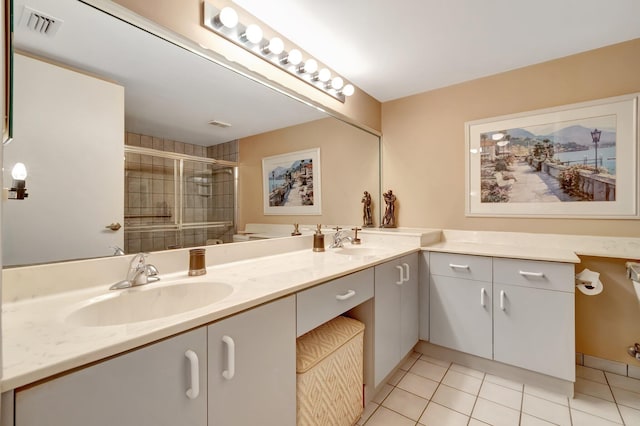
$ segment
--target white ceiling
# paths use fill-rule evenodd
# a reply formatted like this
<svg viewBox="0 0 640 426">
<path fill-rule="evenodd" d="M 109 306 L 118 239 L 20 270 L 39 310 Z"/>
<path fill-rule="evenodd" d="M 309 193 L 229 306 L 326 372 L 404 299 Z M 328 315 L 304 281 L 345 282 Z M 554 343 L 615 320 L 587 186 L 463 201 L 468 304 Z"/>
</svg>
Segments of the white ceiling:
<svg viewBox="0 0 640 426">
<path fill-rule="evenodd" d="M 393 2 L 378 0 L 233 0 L 239 5 L 363 90 L 382 102 L 517 68 L 640 37 L 640 0 L 401 0 Z M 608 67 L 616 64 L 601 64 Z"/>
<path fill-rule="evenodd" d="M 221 66 L 75 0 L 14 0 L 14 47 L 47 58 L 116 82 L 125 87 L 125 127 L 127 131 L 207 146 L 326 117 L 323 113 Z M 48 37 L 29 30 L 22 21 L 25 5 L 37 11 L 64 21 L 54 36 Z M 233 124 L 228 128 L 220 128 L 207 124 L 211 119 Z"/>
</svg>

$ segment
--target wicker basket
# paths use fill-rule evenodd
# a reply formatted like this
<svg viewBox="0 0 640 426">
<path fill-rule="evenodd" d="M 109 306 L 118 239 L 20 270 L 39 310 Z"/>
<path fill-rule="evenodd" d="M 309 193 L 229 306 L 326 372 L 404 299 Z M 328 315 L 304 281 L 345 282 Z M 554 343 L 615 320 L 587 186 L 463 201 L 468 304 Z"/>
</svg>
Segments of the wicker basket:
<svg viewBox="0 0 640 426">
<path fill-rule="evenodd" d="M 354 425 L 362 415 L 363 407 L 363 338 L 364 324 L 356 320 L 340 316 L 299 337 L 297 341 L 297 426 L 347 426 Z"/>
</svg>

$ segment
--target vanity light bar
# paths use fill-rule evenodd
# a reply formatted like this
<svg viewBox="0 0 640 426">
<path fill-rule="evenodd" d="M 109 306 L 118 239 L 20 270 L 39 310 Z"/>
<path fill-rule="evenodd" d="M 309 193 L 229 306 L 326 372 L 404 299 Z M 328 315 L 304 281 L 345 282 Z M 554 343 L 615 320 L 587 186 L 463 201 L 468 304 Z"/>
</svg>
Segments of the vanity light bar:
<svg viewBox="0 0 640 426">
<path fill-rule="evenodd" d="M 245 25 L 239 21 L 237 12 L 229 6 L 219 9 L 208 2 L 204 2 L 204 26 L 228 40 L 283 70 L 338 100 L 344 103 L 346 98 L 354 94 L 355 90 L 353 85 L 345 82 L 342 77 L 333 75 L 329 69 L 325 68 L 318 69 L 318 62 L 312 58 L 304 60 L 301 52 L 297 49 L 286 50 L 283 42 L 279 37 L 265 38 L 261 28 L 255 24 Z"/>
</svg>

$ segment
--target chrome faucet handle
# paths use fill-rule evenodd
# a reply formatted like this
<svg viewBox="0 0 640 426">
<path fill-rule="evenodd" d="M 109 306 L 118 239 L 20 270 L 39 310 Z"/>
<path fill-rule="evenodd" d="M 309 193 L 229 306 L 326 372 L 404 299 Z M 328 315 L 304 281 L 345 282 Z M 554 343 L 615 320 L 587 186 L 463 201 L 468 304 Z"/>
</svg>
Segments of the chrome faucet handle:
<svg viewBox="0 0 640 426">
<path fill-rule="evenodd" d="M 127 275 L 126 280 L 130 282 L 132 286 L 143 284 L 146 284 L 147 280 L 147 272 L 146 257 L 149 254 L 141 252 L 137 254 L 131 259 Z"/>
<path fill-rule="evenodd" d="M 337 228 L 332 228 L 336 230 L 336 231 L 333 235 L 333 240 L 334 244 L 339 242 L 343 236 L 344 232 L 342 229 L 337 226 L 335 227 Z"/>
<path fill-rule="evenodd" d="M 109 246 L 109 248 L 114 250 L 113 256 L 120 256 L 125 255 L 125 253 L 123 249 L 118 246 Z"/>
<path fill-rule="evenodd" d="M 151 264 L 146 264 L 146 257 L 149 253 L 142 252 L 133 256 L 129 264 L 126 277 L 125 279 L 114 284 L 110 288 L 110 290 L 114 290 L 130 288 L 136 286 L 146 284 L 150 282 L 158 281 L 161 278 L 157 276 L 159 273 L 157 268 Z"/>
<path fill-rule="evenodd" d="M 159 273 L 159 272 L 156 266 L 152 264 L 147 264 L 145 269 L 146 277 L 147 282 L 155 282 L 160 280 Z"/>
</svg>

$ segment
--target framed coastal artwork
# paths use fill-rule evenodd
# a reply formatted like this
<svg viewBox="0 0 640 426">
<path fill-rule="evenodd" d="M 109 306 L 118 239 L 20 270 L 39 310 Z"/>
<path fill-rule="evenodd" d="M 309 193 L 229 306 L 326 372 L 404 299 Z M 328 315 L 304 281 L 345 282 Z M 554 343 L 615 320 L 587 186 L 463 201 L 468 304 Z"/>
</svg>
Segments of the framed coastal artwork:
<svg viewBox="0 0 640 426">
<path fill-rule="evenodd" d="M 262 158 L 264 215 L 321 215 L 321 197 L 320 148 L 311 149 Z"/>
<path fill-rule="evenodd" d="M 639 217 L 638 170 L 639 158 L 638 125 L 639 120 L 638 93 L 629 95 L 469 122 L 465 123 L 466 143 L 466 216 L 610 218 L 635 219 Z"/>
</svg>

